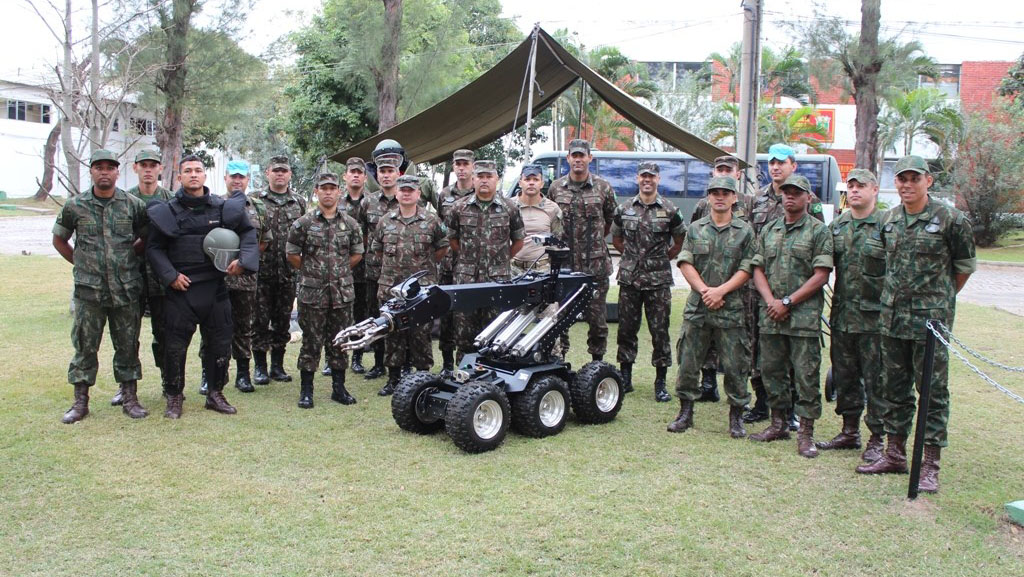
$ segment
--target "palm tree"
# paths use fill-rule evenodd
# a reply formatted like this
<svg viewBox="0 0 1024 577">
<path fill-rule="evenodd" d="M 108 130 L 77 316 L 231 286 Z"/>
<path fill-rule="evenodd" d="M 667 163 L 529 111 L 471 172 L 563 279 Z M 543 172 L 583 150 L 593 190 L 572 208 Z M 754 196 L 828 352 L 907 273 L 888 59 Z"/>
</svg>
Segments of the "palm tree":
<svg viewBox="0 0 1024 577">
<path fill-rule="evenodd" d="M 887 91 L 884 97 L 884 116 L 888 125 L 890 146 L 902 139 L 902 155 L 913 154 L 913 140 L 921 135 L 937 145 L 944 154 L 951 151 L 959 141 L 963 131 L 963 121 L 959 111 L 947 104 L 943 93 L 937 89 L 927 88 L 917 88 L 907 92 L 896 90 Z"/>
<path fill-rule="evenodd" d="M 822 140 L 828 135 L 825 129 L 812 122 L 815 112 L 814 108 L 806 106 L 790 110 L 775 108 L 763 99 L 758 103 L 758 152 L 766 152 L 770 145 L 779 142 L 804 145 L 816 152 L 821 152 L 828 148 Z M 721 106 L 723 114 L 719 115 L 711 124 L 711 141 L 717 144 L 729 141 L 735 143 L 738 127 L 739 107 L 736 103 L 723 102 Z"/>
<path fill-rule="evenodd" d="M 769 95 L 774 104 L 783 96 L 794 98 L 802 103 L 815 102 L 817 95 L 811 83 L 807 64 L 799 50 L 790 46 L 778 53 L 765 46 L 762 50 L 760 75 L 762 95 Z M 740 75 L 740 66 L 742 59 L 742 44 L 734 43 L 727 55 L 716 52 L 709 55 L 708 60 L 719 65 L 720 71 L 714 74 L 727 84 L 729 93 L 736 100 Z"/>
</svg>

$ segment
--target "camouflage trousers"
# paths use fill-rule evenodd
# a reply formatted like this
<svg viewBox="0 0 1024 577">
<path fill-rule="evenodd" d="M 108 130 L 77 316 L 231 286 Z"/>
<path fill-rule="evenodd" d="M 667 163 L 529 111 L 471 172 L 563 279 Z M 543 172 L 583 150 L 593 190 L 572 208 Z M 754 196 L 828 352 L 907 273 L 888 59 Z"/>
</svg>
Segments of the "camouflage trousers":
<svg viewBox="0 0 1024 577">
<path fill-rule="evenodd" d="M 385 366 L 391 368 L 399 368 L 407 366 L 412 366 L 419 370 L 429 370 L 433 365 L 433 360 L 431 342 L 431 324 L 426 324 L 389 335 L 385 342 Z"/>
<path fill-rule="evenodd" d="M 356 280 L 353 285 L 355 297 L 352 303 L 352 318 L 353 324 L 360 322 L 370 316 L 367 309 L 368 301 L 366 296 L 367 284 L 366 280 Z"/>
<path fill-rule="evenodd" d="M 449 312 L 441 317 L 439 325 L 439 347 L 441 351 L 453 352 L 456 350 L 455 325 L 455 320 L 454 313 Z M 445 285 L 454 284 L 453 274 L 450 272 L 441 272 L 439 280 L 439 285 Z"/>
<path fill-rule="evenodd" d="M 267 275 L 260 275 L 257 287 L 257 312 L 252 345 L 252 349 L 256 351 L 268 351 L 272 349 L 284 349 L 291 339 L 290 331 L 291 315 L 295 301 L 296 293 L 295 279 L 291 276 L 284 277 Z"/>
<path fill-rule="evenodd" d="M 705 322 L 698 326 L 690 321 L 684 321 L 677 344 L 677 353 L 678 369 L 676 383 L 676 390 L 678 398 L 693 401 L 700 397 L 700 376 L 701 360 L 705 358 L 709 349 L 714 346 L 727 353 L 720 357 L 725 370 L 724 387 L 730 405 L 742 407 L 749 403 L 750 395 L 747 384 L 747 379 L 750 368 L 750 351 L 748 331 L 745 327 L 720 328 Z"/>
<path fill-rule="evenodd" d="M 760 377 L 760 371 L 757 367 L 756 359 L 754 355 L 758 334 L 758 309 L 760 298 L 755 289 L 749 285 L 740 289 L 744 305 L 744 323 L 751 349 L 750 360 L 750 373 L 755 376 Z M 717 347 L 712 343 L 701 367 L 706 370 L 717 371 L 721 365 Z"/>
<path fill-rule="evenodd" d="M 347 352 L 341 351 L 332 344 L 334 337 L 341 329 L 353 325 L 351 303 L 345 303 L 342 307 L 323 308 L 300 304 L 298 306 L 298 323 L 302 331 L 302 340 L 297 365 L 299 371 L 313 371 L 318 370 L 322 349 L 325 353 L 327 364 L 333 372 L 344 373 L 348 362 Z"/>
<path fill-rule="evenodd" d="M 488 307 L 468 312 L 457 312 L 454 319 L 457 348 L 459 356 L 477 352 L 474 342 L 477 335 L 501 313 L 496 308 Z"/>
<path fill-rule="evenodd" d="M 608 333 L 606 304 L 609 287 L 609 278 L 604 278 L 595 279 L 595 288 L 597 292 L 584 312 L 583 319 L 589 325 L 587 341 L 589 354 L 603 356 L 607 348 L 607 337 Z M 570 346 L 568 332 L 561 337 L 561 348 L 564 355 L 568 355 Z"/>
<path fill-rule="evenodd" d="M 529 270 L 538 273 L 546 273 L 550 272 L 550 258 L 545 254 L 535 262 L 531 259 L 523 259 L 513 258 L 510 263 L 512 277 L 521 275 Z"/>
<path fill-rule="evenodd" d="M 365 318 L 375 318 L 379 316 L 381 303 L 378 297 L 379 284 L 376 279 L 371 279 L 367 278 L 365 284 L 364 319 L 358 320 L 365 320 Z M 382 339 L 370 345 L 368 349 L 363 349 L 370 351 L 384 351 L 384 341 L 387 339 Z"/>
<path fill-rule="evenodd" d="M 164 373 L 164 390 L 169 394 L 180 394 L 185 388 L 185 370 L 187 351 L 198 326 L 201 334 L 202 365 L 206 373 L 210 390 L 222 390 L 227 380 L 233 329 L 231 301 L 226 286 L 221 279 L 192 283 L 186 291 L 169 290 L 165 298 L 166 344 L 163 369 Z"/>
<path fill-rule="evenodd" d="M 835 411 L 837 415 L 864 415 L 865 424 L 873 434 L 884 435 L 883 416 L 886 404 L 880 395 L 882 363 L 881 356 L 881 337 L 877 334 L 862 334 L 840 331 L 833 328 L 831 332 L 831 342 L 830 355 L 832 366 L 833 380 L 837 395 Z"/>
<path fill-rule="evenodd" d="M 883 416 L 885 433 L 894 435 L 909 436 L 917 407 L 916 403 L 915 386 L 919 390 L 923 369 L 925 340 L 909 340 L 883 336 L 881 342 L 881 352 L 883 365 L 880 397 L 887 403 Z M 925 445 L 947 446 L 947 428 L 950 410 L 950 399 L 948 385 L 948 352 L 940 343 L 935 349 L 929 408 L 925 426 Z"/>
<path fill-rule="evenodd" d="M 819 419 L 822 412 L 820 381 L 821 347 L 819 337 L 801 337 L 785 335 L 761 333 L 760 366 L 762 379 L 768 394 L 768 406 L 774 410 L 793 410 L 799 418 Z M 794 408 L 792 393 L 794 386 L 796 393 L 796 405 Z"/>
<path fill-rule="evenodd" d="M 148 310 L 149 314 L 152 339 L 151 347 L 155 364 L 159 370 L 162 366 L 164 354 L 165 328 L 164 295 L 146 295 L 144 290 L 140 304 L 140 312 Z"/>
<path fill-rule="evenodd" d="M 71 340 L 75 351 L 68 369 L 68 382 L 72 384 L 84 384 L 91 386 L 95 384 L 98 368 L 98 351 L 101 343 L 105 325 L 109 322 L 109 331 L 114 350 L 113 363 L 114 378 L 117 383 L 136 381 L 142 378 L 141 364 L 139 358 L 139 334 L 141 326 L 141 315 L 139 303 L 135 302 L 122 306 L 105 306 L 100 302 L 78 299 L 74 300 L 74 314 L 71 333 Z"/>
<path fill-rule="evenodd" d="M 617 354 L 616 359 L 619 364 L 635 362 L 637 356 L 638 338 L 642 315 L 645 315 L 652 342 L 652 365 L 656 367 L 667 367 L 672 365 L 669 325 L 671 312 L 671 288 L 667 286 L 653 289 L 641 289 L 628 285 L 619 285 L 619 318 L 617 332 Z"/>
</svg>

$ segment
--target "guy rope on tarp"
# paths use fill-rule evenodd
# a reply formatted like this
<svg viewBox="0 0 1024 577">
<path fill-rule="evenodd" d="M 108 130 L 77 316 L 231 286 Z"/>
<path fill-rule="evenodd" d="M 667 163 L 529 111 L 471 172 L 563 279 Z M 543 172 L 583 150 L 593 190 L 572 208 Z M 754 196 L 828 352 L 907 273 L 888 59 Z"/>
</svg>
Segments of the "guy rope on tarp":
<svg viewBox="0 0 1024 577">
<path fill-rule="evenodd" d="M 524 93 L 529 85 L 529 91 L 527 95 L 527 105 L 525 123 L 525 131 L 524 156 L 525 162 L 530 162 L 531 156 L 530 128 L 532 122 L 533 98 L 536 81 L 536 64 L 539 24 L 536 23 L 531 33 L 532 40 L 527 69 L 524 74 L 524 78 L 510 134 L 514 134 L 517 128 L 516 121 L 520 113 Z M 543 92 L 538 85 L 537 89 L 543 97 Z"/>
</svg>

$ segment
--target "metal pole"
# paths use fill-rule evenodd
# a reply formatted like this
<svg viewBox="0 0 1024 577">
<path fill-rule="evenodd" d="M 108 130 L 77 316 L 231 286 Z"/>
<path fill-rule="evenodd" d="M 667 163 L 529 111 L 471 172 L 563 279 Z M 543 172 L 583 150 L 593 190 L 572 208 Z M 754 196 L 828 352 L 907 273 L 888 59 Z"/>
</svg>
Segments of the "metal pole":
<svg viewBox="0 0 1024 577">
<path fill-rule="evenodd" d="M 536 24 L 532 33 L 532 43 L 530 55 L 530 66 L 527 109 L 525 128 L 525 162 L 531 161 L 531 140 L 530 136 L 532 117 L 534 87 L 536 80 L 536 60 L 538 41 L 538 34 L 539 24 Z"/>
<path fill-rule="evenodd" d="M 757 174 L 756 152 L 757 148 L 757 113 L 760 94 L 759 80 L 760 74 L 760 39 L 762 0 L 743 0 L 744 22 L 742 58 L 740 74 L 740 114 L 736 142 L 736 155 L 748 165 L 744 172 L 747 180 L 756 182 Z"/>
<path fill-rule="evenodd" d="M 917 498 L 926 426 L 930 400 L 930 391 L 933 372 L 936 341 L 933 326 L 933 320 L 928 320 L 926 324 L 926 339 L 918 407 L 908 491 L 908 499 L 913 500 Z"/>
</svg>

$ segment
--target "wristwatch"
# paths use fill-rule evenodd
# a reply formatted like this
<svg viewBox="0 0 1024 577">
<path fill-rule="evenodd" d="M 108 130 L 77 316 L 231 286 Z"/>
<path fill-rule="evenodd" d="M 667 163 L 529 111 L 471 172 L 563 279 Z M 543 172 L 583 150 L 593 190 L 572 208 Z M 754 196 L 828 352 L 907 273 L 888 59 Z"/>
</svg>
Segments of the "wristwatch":
<svg viewBox="0 0 1024 577">
<path fill-rule="evenodd" d="M 791 308 L 792 304 L 791 298 L 787 295 L 781 299 L 782 304 L 788 308 Z"/>
</svg>

